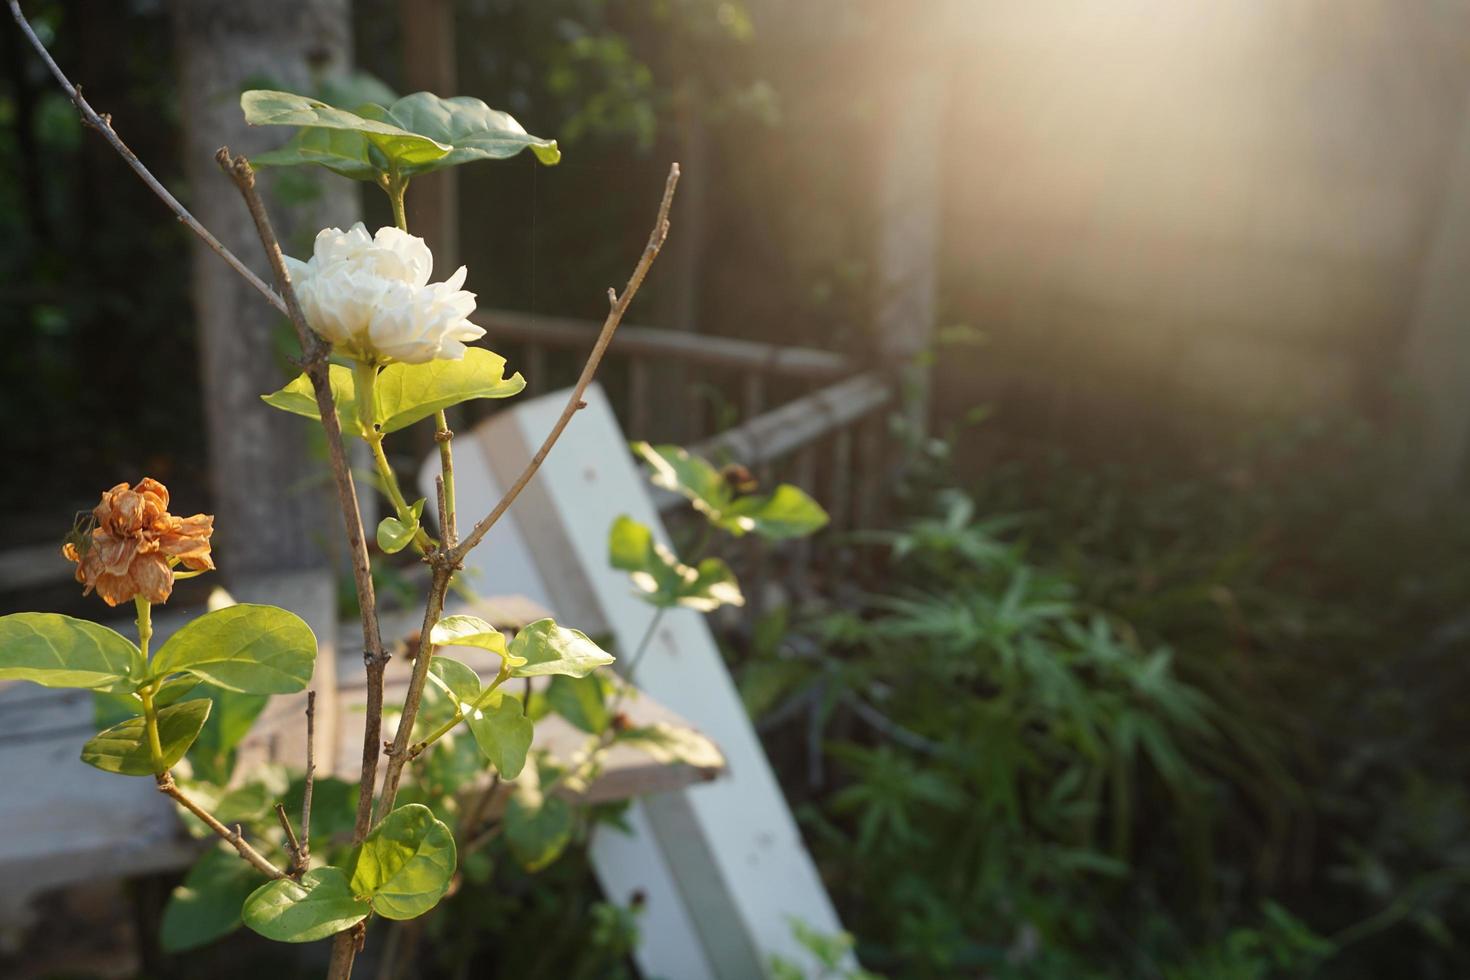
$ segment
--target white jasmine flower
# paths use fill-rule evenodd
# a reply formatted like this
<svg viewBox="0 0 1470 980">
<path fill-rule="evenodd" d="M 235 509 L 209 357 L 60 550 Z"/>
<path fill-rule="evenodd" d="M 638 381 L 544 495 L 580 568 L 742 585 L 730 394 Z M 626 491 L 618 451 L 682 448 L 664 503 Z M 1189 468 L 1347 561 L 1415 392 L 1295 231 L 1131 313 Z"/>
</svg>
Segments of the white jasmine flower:
<svg viewBox="0 0 1470 980">
<path fill-rule="evenodd" d="M 486 332 L 466 319 L 475 309 L 475 294 L 462 289 L 467 271 L 462 266 L 445 282 L 429 284 L 433 257 L 424 240 L 393 227 L 383 227 L 370 237 L 361 221 L 345 232 L 335 228 L 323 229 L 316 238 L 312 258 L 307 262 L 286 258 L 307 323 L 343 354 L 362 361 L 418 363 L 464 357 L 465 343 L 479 338 Z"/>
</svg>

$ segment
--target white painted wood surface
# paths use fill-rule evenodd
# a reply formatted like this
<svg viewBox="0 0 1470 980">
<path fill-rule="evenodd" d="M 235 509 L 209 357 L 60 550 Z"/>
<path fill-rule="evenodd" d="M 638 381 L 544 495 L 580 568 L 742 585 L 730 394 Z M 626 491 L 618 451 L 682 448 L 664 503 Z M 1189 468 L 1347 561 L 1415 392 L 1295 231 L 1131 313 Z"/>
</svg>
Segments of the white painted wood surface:
<svg viewBox="0 0 1470 980">
<path fill-rule="evenodd" d="M 667 612 L 639 669 L 637 684 L 656 700 L 689 719 L 720 746 L 728 761 L 729 778 L 647 798 L 632 808 L 633 836 L 599 831 L 591 848 L 594 865 L 607 896 L 621 904 L 640 894 L 646 911 L 637 961 L 645 976 L 692 980 L 764 976 L 771 954 L 810 963 L 790 931 L 792 917 L 828 934 L 841 927 L 703 616 L 681 608 Z M 594 385 L 556 448 L 517 503 L 470 558 L 473 586 L 483 594 L 521 593 L 555 611 L 561 621 L 586 631 L 611 633 L 624 654 L 635 648 L 655 611 L 636 597 L 625 576 L 607 566 L 607 528 L 624 513 L 664 534 L 642 474 L 634 466 L 603 390 Z M 489 509 L 534 452 L 563 406 L 565 392 L 532 400 L 498 414 L 469 437 L 456 440 L 455 462 L 462 527 Z M 426 462 L 419 484 L 431 488 L 437 459 Z"/>
</svg>

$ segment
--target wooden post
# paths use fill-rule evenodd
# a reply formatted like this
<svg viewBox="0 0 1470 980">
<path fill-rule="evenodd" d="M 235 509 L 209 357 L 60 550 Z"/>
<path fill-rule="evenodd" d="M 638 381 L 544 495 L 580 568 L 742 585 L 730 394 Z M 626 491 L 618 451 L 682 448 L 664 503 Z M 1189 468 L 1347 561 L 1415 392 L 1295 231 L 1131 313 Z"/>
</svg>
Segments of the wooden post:
<svg viewBox="0 0 1470 980">
<path fill-rule="evenodd" d="M 323 540 L 340 538 L 340 524 L 321 489 L 323 465 L 307 453 L 309 430 L 300 420 L 266 406 L 258 397 L 283 385 L 292 373 L 277 355 L 273 337 L 285 322 L 257 293 L 201 243 L 194 242 L 192 293 L 201 339 L 203 392 L 220 569 L 227 578 L 323 565 Z M 247 128 L 238 105 L 239 93 L 257 79 L 297 91 L 310 91 L 315 77 L 347 69 L 351 61 L 351 29 L 348 0 L 258 0 L 247 5 L 227 0 L 197 0 L 172 6 L 180 80 L 184 166 L 190 185 L 189 205 L 198 219 L 267 281 L 271 276 L 251 219 L 234 186 L 220 173 L 213 156 L 222 144 L 249 157 L 281 144 L 290 133 L 277 127 Z M 347 227 L 361 214 L 355 184 L 314 168 L 301 168 L 292 179 L 310 181 L 316 192 L 308 201 L 296 190 L 291 207 L 273 206 L 271 216 L 287 253 L 308 255 L 316 230 L 331 225 Z M 263 171 L 260 180 L 267 206 L 274 205 L 275 175 Z"/>
<path fill-rule="evenodd" d="M 937 313 L 936 308 L 940 186 L 940 154 L 945 87 L 942 73 L 926 58 L 913 56 L 916 66 L 905 66 L 906 76 L 893 83 L 886 96 L 892 100 L 882 118 L 878 184 L 878 229 L 874 326 L 880 363 L 897 367 L 904 414 L 914 436 L 927 432 L 930 373 L 927 361 Z"/>
<path fill-rule="evenodd" d="M 457 68 L 454 38 L 454 10 L 452 0 L 400 0 L 400 28 L 402 33 L 404 82 L 408 92 L 426 90 L 447 98 L 457 94 Z M 435 280 L 447 277 L 458 267 L 458 188 L 456 167 L 414 178 L 406 202 L 407 215 L 411 232 L 424 238 L 435 255 Z"/>
<path fill-rule="evenodd" d="M 1404 366 L 1414 393 L 1421 399 L 1420 466 L 1410 480 L 1420 498 L 1452 491 L 1462 483 L 1470 450 L 1470 102 L 1467 103 L 1439 212 L 1439 223 L 1424 263 L 1413 315 L 1405 345 Z"/>
</svg>

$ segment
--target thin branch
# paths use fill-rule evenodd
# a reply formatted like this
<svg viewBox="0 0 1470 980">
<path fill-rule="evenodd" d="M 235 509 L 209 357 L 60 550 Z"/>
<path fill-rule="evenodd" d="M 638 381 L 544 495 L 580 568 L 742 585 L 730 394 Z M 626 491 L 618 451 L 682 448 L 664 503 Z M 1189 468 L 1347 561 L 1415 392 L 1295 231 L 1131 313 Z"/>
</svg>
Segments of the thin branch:
<svg viewBox="0 0 1470 980">
<path fill-rule="evenodd" d="M 13 18 L 76 108 L 85 124 L 100 133 L 141 179 L 174 213 L 179 221 L 185 225 L 272 304 L 280 312 L 287 313 L 284 300 L 217 239 L 157 180 L 112 128 L 110 115 L 97 113 L 83 97 L 79 88 L 66 77 L 34 32 L 21 10 L 17 0 L 8 0 Z"/>
<path fill-rule="evenodd" d="M 221 148 L 215 157 L 223 171 L 235 182 L 252 216 L 304 355 L 303 367 L 312 384 L 327 445 L 330 464 L 347 535 L 362 623 L 367 687 L 367 698 L 362 771 L 353 841 L 360 844 L 370 830 L 373 798 L 380 747 L 384 671 L 389 657 L 382 645 L 374 587 L 357 494 L 343 443 L 340 424 L 330 386 L 327 357 L 331 347 L 309 327 L 298 301 L 280 247 L 255 186 L 253 170 L 244 156 L 231 157 L 228 148 Z"/>
<path fill-rule="evenodd" d="M 309 867 L 310 853 L 310 835 L 315 769 L 315 713 L 316 691 L 308 691 L 306 711 L 307 741 L 307 758 L 304 782 L 301 821 L 301 840 L 299 861 L 302 871 Z"/>
<path fill-rule="evenodd" d="M 610 310 L 591 353 L 561 415 L 541 446 L 521 474 L 495 506 L 448 555 L 454 564 L 460 563 L 501 517 L 534 476 L 576 411 L 586 406 L 583 397 L 622 318 L 664 243 L 669 229 L 669 213 L 680 172 L 679 164 L 673 163 L 670 169 L 655 224 L 644 250 L 621 296 L 609 288 Z"/>
<path fill-rule="evenodd" d="M 410 758 L 409 744 L 433 655 L 433 646 L 429 638 L 442 613 L 453 568 L 447 565 L 435 564 L 412 672 L 392 745 L 386 752 L 388 759 L 385 769 L 384 781 L 374 818 L 380 820 L 392 811 L 404 767 Z"/>
<path fill-rule="evenodd" d="M 276 803 L 274 807 L 279 822 L 286 836 L 286 848 L 292 859 L 291 866 L 291 875 L 298 875 L 306 869 L 305 858 L 303 847 L 298 838 L 287 814 L 284 804 Z"/>
<path fill-rule="evenodd" d="M 279 869 L 244 840 L 239 827 L 230 829 L 188 797 L 179 789 L 168 771 L 155 776 L 159 790 L 173 799 L 208 826 L 216 834 L 234 847 L 241 857 L 264 874 L 273 879 L 286 878 L 287 874 Z"/>
<path fill-rule="evenodd" d="M 480 791 L 460 822 L 460 854 L 469 853 L 468 844 L 468 835 L 475 832 L 487 813 L 501 787 L 502 779 L 500 771 L 496 770 L 486 787 Z"/>
</svg>

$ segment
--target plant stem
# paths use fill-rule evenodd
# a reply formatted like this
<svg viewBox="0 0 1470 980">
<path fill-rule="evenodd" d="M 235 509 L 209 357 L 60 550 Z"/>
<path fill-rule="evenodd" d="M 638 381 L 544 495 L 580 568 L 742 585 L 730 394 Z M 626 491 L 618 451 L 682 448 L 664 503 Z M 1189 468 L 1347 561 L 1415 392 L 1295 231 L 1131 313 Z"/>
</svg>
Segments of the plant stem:
<svg viewBox="0 0 1470 980">
<path fill-rule="evenodd" d="M 151 617 L 151 603 L 140 595 L 134 598 L 137 615 L 135 622 L 139 637 L 139 647 L 145 662 L 149 660 L 150 656 L 149 648 L 152 634 Z"/>
<path fill-rule="evenodd" d="M 388 182 L 384 189 L 389 198 L 396 227 L 400 230 L 407 232 L 407 225 L 405 207 L 405 197 L 409 179 L 400 176 L 395 169 L 390 175 Z"/>
<path fill-rule="evenodd" d="M 379 366 L 365 361 L 357 361 L 353 364 L 358 422 L 364 439 L 369 445 L 379 477 L 383 484 L 384 490 L 395 510 L 395 517 L 406 526 L 414 524 L 416 520 L 408 505 L 383 448 L 384 437 L 378 420 L 375 393 Z M 421 554 L 426 554 L 430 546 L 428 535 L 420 526 L 415 534 L 413 542 L 415 549 Z"/>
<path fill-rule="evenodd" d="M 270 878 L 278 879 L 287 877 L 286 873 L 276 867 L 244 840 L 238 826 L 231 830 L 211 814 L 185 795 L 176 785 L 171 774 L 165 771 L 155 776 L 159 790 L 176 801 L 237 850 L 241 857 Z"/>
<path fill-rule="evenodd" d="M 455 488 L 452 449 L 451 445 L 454 433 L 449 429 L 445 410 L 438 410 L 435 415 L 436 423 L 435 439 L 439 447 L 443 485 L 444 503 L 441 521 L 443 525 L 440 530 L 444 540 L 445 547 L 452 549 L 457 543 Z"/>
</svg>

